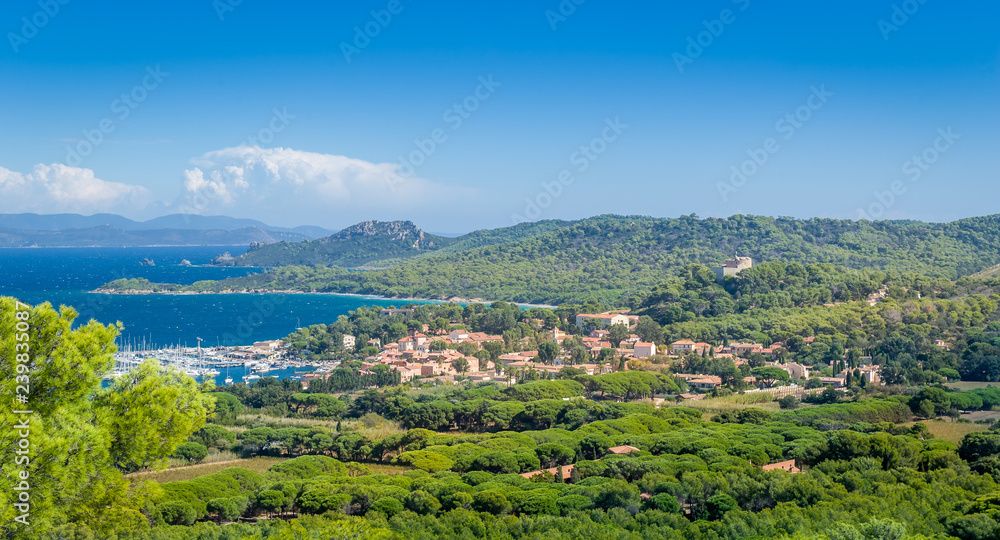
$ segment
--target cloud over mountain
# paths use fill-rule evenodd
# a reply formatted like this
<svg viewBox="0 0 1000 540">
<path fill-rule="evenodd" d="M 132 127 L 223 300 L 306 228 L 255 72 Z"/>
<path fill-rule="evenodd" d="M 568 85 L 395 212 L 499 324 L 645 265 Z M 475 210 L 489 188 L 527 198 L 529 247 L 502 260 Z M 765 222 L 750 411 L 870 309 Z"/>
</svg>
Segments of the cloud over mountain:
<svg viewBox="0 0 1000 540">
<path fill-rule="evenodd" d="M 150 202 L 150 195 L 147 189 L 141 186 L 103 180 L 96 177 L 93 170 L 59 164 L 37 164 L 30 173 L 21 173 L 0 167 L 0 212 L 75 213 L 113 212 L 133 215 L 136 210 L 144 208 Z"/>
<path fill-rule="evenodd" d="M 199 213 L 229 211 L 233 209 L 263 211 L 269 208 L 278 211 L 292 209 L 306 216 L 313 216 L 339 209 L 400 209 L 431 201 L 456 200 L 470 195 L 471 190 L 443 186 L 417 177 L 403 175 L 397 163 L 375 163 L 343 156 L 296 150 L 288 148 L 262 148 L 255 146 L 239 146 L 206 153 L 192 161 L 195 167 L 184 172 L 184 195 L 178 205 L 185 211 Z"/>
</svg>

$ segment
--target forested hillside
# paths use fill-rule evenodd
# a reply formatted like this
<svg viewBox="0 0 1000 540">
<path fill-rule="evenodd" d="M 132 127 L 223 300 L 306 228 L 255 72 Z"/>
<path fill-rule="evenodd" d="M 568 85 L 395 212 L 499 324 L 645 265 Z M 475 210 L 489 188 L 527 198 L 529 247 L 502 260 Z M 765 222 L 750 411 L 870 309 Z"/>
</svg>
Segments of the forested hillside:
<svg viewBox="0 0 1000 540">
<path fill-rule="evenodd" d="M 391 266 L 407 260 L 440 252 L 456 252 L 482 246 L 514 241 L 564 226 L 570 222 L 552 220 L 535 223 L 527 223 L 512 227 L 476 231 L 457 238 L 442 237 L 425 232 L 409 221 L 380 222 L 376 221 L 363 222 L 326 237 L 310 241 L 251 245 L 248 252 L 224 263 L 226 265 L 268 267 L 296 265 L 319 266 L 336 266 L 350 268 L 362 266 Z"/>
<path fill-rule="evenodd" d="M 358 272 L 332 267 L 297 266 L 281 268 L 263 274 L 192 286 L 191 290 L 285 289 L 373 294 L 395 297 L 451 298 L 458 297 L 552 304 L 592 300 L 621 305 L 682 273 L 688 264 L 717 265 L 734 254 L 750 256 L 757 262 L 776 260 L 803 265 L 821 263 L 900 274 L 913 274 L 952 280 L 1000 264 L 1000 215 L 937 224 L 907 221 L 857 222 L 848 220 L 775 218 L 747 216 L 701 219 L 691 216 L 672 219 L 641 217 L 601 216 L 564 225 L 553 221 L 534 226 L 477 232 L 443 250 L 380 270 Z M 360 248 L 340 254 L 340 261 L 372 261 L 373 252 Z M 381 243 L 376 256 L 388 258 L 385 244 Z M 121 288 L 121 282 L 109 287 Z"/>
<path fill-rule="evenodd" d="M 370 221 L 357 224 L 330 236 L 310 241 L 252 245 L 248 252 L 226 262 L 225 265 L 248 266 L 325 265 L 352 267 L 370 264 L 381 259 L 406 259 L 425 252 L 434 251 L 454 243 L 455 239 L 442 237 L 426 233 L 408 221 L 383 222 Z"/>
</svg>

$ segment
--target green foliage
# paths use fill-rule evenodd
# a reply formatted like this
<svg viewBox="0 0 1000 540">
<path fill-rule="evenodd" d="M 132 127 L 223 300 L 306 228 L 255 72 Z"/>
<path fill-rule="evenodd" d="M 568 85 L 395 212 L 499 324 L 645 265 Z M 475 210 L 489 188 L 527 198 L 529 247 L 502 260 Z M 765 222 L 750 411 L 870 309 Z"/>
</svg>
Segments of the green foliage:
<svg viewBox="0 0 1000 540">
<path fill-rule="evenodd" d="M 269 471 L 269 475 L 275 479 L 303 479 L 326 474 L 333 475 L 347 475 L 347 467 L 341 462 L 330 457 L 309 455 L 311 456 L 302 456 L 287 460 L 272 467 Z"/>
<path fill-rule="evenodd" d="M 203 444 L 196 442 L 187 442 L 181 444 L 175 449 L 174 454 L 175 457 L 195 463 L 199 463 L 207 457 L 208 453 L 208 448 Z"/>
<path fill-rule="evenodd" d="M 815 305 L 843 299 L 857 300 L 881 280 L 875 271 L 840 274 L 833 270 L 801 266 L 824 263 L 954 279 L 1000 264 L 1000 255 L 980 247 L 997 243 L 1000 220 L 995 215 L 941 224 L 895 221 L 876 222 L 824 219 L 803 220 L 736 215 L 727 219 L 655 218 L 636 216 L 601 216 L 570 223 L 523 224 L 516 227 L 472 233 L 449 247 L 385 269 L 360 272 L 318 266 L 286 266 L 260 274 L 182 288 L 204 290 L 263 288 L 362 293 L 404 297 L 448 297 L 456 295 L 534 303 L 580 302 L 592 299 L 615 304 L 629 291 L 652 291 L 670 274 L 678 279 L 664 290 L 639 301 L 652 313 L 665 293 L 668 312 L 673 302 L 668 287 L 709 288 L 711 279 L 703 269 L 688 269 L 688 264 L 717 265 L 736 250 L 762 261 L 782 259 L 790 268 L 773 265 L 749 274 L 739 286 L 751 291 L 752 306 Z M 381 256 L 393 240 L 391 234 L 372 237 L 372 248 L 359 241 L 295 244 L 265 250 L 282 252 L 275 263 L 326 264 L 337 261 L 349 267 Z M 737 308 L 724 294 L 718 302 L 679 304 L 677 310 L 696 318 L 701 313 L 721 314 Z M 392 245 L 394 256 L 413 256 L 414 249 Z M 145 288 L 176 289 L 182 286 L 145 284 Z M 775 282 L 783 281 L 801 291 L 789 292 Z M 126 282 L 113 282 L 106 287 L 127 288 Z M 321 253 L 327 244 L 334 250 L 329 257 Z M 435 238 L 435 246 L 448 241 Z"/>
<path fill-rule="evenodd" d="M 13 488 L 23 481 L 30 485 L 30 530 L 39 533 L 61 527 L 99 535 L 110 535 L 117 529 L 139 533 L 150 525 L 139 512 L 152 497 L 152 487 L 140 482 L 133 488 L 122 474 L 145 466 L 160 465 L 195 431 L 204 425 L 213 402 L 187 375 L 155 369 L 149 362 L 102 390 L 101 377 L 112 370 L 116 328 L 91 322 L 73 327 L 77 312 L 65 306 L 56 312 L 48 303 L 30 307 L 4 296 L 0 300 L 0 391 L 9 401 L 0 414 L 0 453 L 9 457 L 0 464 L 0 478 L 8 488 L 0 491 L 0 537 L 21 538 L 26 530 L 14 519 L 26 512 L 15 507 L 21 497 Z M 16 426 L 25 422 L 30 426 L 30 454 L 16 453 L 23 443 Z M 27 402 L 11 407 L 19 386 L 30 387 Z M 14 414 L 14 410 L 33 411 L 28 415 Z"/>
<path fill-rule="evenodd" d="M 190 504 L 180 501 L 168 501 L 158 507 L 159 514 L 165 523 L 173 525 L 192 525 L 197 518 L 197 512 Z"/>
<path fill-rule="evenodd" d="M 454 461 L 443 455 L 435 452 L 419 450 L 401 453 L 393 462 L 406 465 L 432 473 L 449 469 L 454 465 Z"/>
<path fill-rule="evenodd" d="M 775 414 L 773 420 L 785 422 L 797 421 L 804 425 L 818 426 L 839 424 L 848 425 L 858 422 L 868 422 L 872 423 L 883 422 L 903 423 L 909 421 L 911 417 L 911 413 L 908 407 L 896 401 L 869 399 L 855 402 L 831 404 L 805 408 Z"/>
<path fill-rule="evenodd" d="M 512 399 L 524 402 L 548 399 L 559 399 L 567 397 L 576 397 L 581 395 L 583 391 L 583 385 L 578 382 L 569 380 L 565 380 L 547 381 L 537 381 L 516 385 L 508 388 L 503 392 Z"/>
</svg>

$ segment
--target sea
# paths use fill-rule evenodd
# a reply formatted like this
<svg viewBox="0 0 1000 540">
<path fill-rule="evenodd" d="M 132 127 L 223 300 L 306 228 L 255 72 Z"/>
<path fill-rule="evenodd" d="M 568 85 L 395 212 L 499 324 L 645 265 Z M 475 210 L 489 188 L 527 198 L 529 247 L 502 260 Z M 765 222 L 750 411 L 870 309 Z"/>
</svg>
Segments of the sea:
<svg viewBox="0 0 1000 540">
<path fill-rule="evenodd" d="M 79 314 L 75 324 L 84 324 L 92 319 L 104 324 L 122 323 L 119 346 L 158 348 L 173 346 L 196 346 L 200 337 L 203 347 L 218 345 L 249 345 L 256 341 L 283 338 L 298 328 L 316 324 L 328 324 L 360 306 L 398 306 L 408 303 L 435 303 L 431 301 L 413 301 L 364 296 L 320 294 L 267 294 L 113 295 L 90 292 L 103 284 L 119 278 L 145 278 L 151 281 L 190 284 L 200 280 L 214 280 L 260 272 L 257 268 L 207 266 L 212 259 L 225 251 L 235 256 L 245 252 L 247 246 L 189 246 L 185 247 L 69 248 L 0 248 L 0 296 L 13 296 L 26 303 L 38 304 L 44 302 L 73 307 Z M 268 373 L 284 377 L 293 374 L 292 370 Z M 238 381 L 243 372 L 234 370 L 231 375 Z M 146 258 L 154 262 L 155 266 L 142 265 Z M 181 265 L 183 260 L 189 261 L 191 266 Z"/>
</svg>

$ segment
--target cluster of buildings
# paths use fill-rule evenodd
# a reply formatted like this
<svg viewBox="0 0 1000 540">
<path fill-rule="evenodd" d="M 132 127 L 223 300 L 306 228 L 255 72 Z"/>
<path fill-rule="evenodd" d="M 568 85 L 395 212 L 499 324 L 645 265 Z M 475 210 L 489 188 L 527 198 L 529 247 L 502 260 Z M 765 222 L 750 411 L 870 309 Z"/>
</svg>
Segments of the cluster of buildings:
<svg viewBox="0 0 1000 540">
<path fill-rule="evenodd" d="M 381 349 L 374 357 L 369 357 L 362 365 L 362 374 L 379 364 L 386 365 L 400 373 L 402 382 L 409 382 L 415 377 L 432 378 L 436 377 L 453 378 L 458 375 L 464 374 L 475 380 L 490 380 L 498 377 L 495 363 L 488 361 L 481 361 L 478 357 L 464 354 L 454 349 L 431 346 L 435 342 L 442 342 L 445 346 L 466 343 L 474 344 L 477 350 L 481 350 L 484 343 L 491 341 L 503 342 L 503 336 L 463 330 L 452 330 L 447 336 L 439 335 L 429 336 L 421 332 L 412 331 L 406 336 L 394 342 L 382 345 L 378 339 L 369 340 L 366 345 Z M 383 315 L 388 316 L 407 310 L 385 309 Z M 345 336 L 345 348 L 347 338 L 352 336 Z"/>
</svg>

